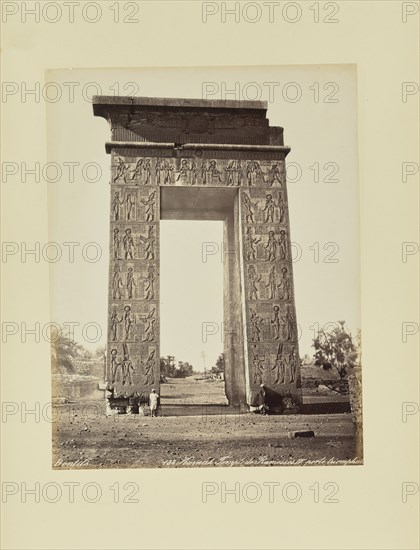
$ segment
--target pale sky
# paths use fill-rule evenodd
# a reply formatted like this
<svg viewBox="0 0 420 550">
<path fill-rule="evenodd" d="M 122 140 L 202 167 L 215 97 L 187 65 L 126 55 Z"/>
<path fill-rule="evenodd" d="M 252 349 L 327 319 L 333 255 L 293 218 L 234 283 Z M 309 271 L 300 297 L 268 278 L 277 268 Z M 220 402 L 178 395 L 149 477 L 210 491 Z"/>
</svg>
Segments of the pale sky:
<svg viewBox="0 0 420 550">
<path fill-rule="evenodd" d="M 287 158 L 291 237 L 296 255 L 294 273 L 297 320 L 301 330 L 300 354 L 312 353 L 311 343 L 317 327 L 333 321 L 344 320 L 354 333 L 360 326 L 360 282 L 356 69 L 351 65 L 302 66 L 264 67 L 56 70 L 48 71 L 46 79 L 62 90 L 62 99 L 47 104 L 48 141 L 49 162 L 58 162 L 64 171 L 60 181 L 49 184 L 49 214 L 50 240 L 58 243 L 77 242 L 74 263 L 64 257 L 50 268 L 51 319 L 60 323 L 76 322 L 75 338 L 91 350 L 106 343 L 109 212 L 109 176 L 110 156 L 105 153 L 105 142 L 111 138 L 106 120 L 92 116 L 91 95 L 126 95 L 220 99 L 267 99 L 270 124 L 284 127 L 285 143 L 292 148 Z M 201 334 L 203 320 L 221 324 L 223 320 L 223 263 L 216 255 L 203 264 L 201 254 L 202 242 L 222 242 L 222 224 L 217 222 L 165 222 L 161 222 L 161 355 L 173 354 L 179 360 L 190 361 L 196 369 L 203 367 L 202 351 L 206 353 L 206 367 L 212 366 L 223 347 L 219 333 L 203 344 Z M 97 262 L 89 263 L 83 259 L 81 249 L 88 242 L 95 242 L 103 253 Z M 102 337 L 96 342 L 85 341 L 81 328 L 92 322 L 102 327 Z M 97 163 L 102 170 L 98 182 L 84 181 L 82 167 L 87 163 Z M 74 181 L 70 183 L 65 162 L 75 162 Z M 85 179 L 95 180 L 95 169 L 91 167 Z M 69 90 L 73 85 L 74 97 L 69 102 Z M 234 91 L 224 96 L 225 89 Z"/>
</svg>

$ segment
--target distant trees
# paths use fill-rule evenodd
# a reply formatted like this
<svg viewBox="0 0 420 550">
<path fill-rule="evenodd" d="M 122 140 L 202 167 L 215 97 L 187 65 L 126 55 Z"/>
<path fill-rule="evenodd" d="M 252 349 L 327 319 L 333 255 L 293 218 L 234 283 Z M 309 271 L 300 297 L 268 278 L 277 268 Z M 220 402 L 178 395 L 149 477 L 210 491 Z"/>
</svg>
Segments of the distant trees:
<svg viewBox="0 0 420 550">
<path fill-rule="evenodd" d="M 211 373 L 216 374 L 224 373 L 225 369 L 225 366 L 224 355 L 222 352 L 218 357 L 218 358 L 215 365 L 211 369 Z"/>
<path fill-rule="evenodd" d="M 312 345 L 315 349 L 314 360 L 314 364 L 321 367 L 325 370 L 335 370 L 339 376 L 341 381 L 348 376 L 348 370 L 355 367 L 357 363 L 358 353 L 358 349 L 352 338 L 352 336 L 345 326 L 345 321 L 338 321 L 336 325 L 330 327 L 326 330 L 320 330 Z"/>
<path fill-rule="evenodd" d="M 73 340 L 59 333 L 51 336 L 51 356 L 52 372 L 55 374 L 62 373 L 75 373 L 74 361 L 78 355 L 78 344 Z"/>
<path fill-rule="evenodd" d="M 103 366 L 105 358 L 106 349 L 104 346 L 100 347 L 93 353 L 82 345 L 78 343 L 67 334 L 63 334 L 61 331 L 55 330 L 50 334 L 51 342 L 51 365 L 53 374 L 94 374 L 99 376 L 103 376 Z"/>
<path fill-rule="evenodd" d="M 187 376 L 192 376 L 193 372 L 193 367 L 190 363 L 186 362 L 180 362 L 182 361 L 178 362 L 178 366 L 175 372 L 175 377 L 182 378 L 189 377 Z"/>
<path fill-rule="evenodd" d="M 160 362 L 161 376 L 165 378 L 167 377 L 174 378 L 184 378 L 193 375 L 193 367 L 190 363 L 181 361 L 176 362 L 174 356 L 168 355 L 165 357 L 161 357 Z"/>
</svg>

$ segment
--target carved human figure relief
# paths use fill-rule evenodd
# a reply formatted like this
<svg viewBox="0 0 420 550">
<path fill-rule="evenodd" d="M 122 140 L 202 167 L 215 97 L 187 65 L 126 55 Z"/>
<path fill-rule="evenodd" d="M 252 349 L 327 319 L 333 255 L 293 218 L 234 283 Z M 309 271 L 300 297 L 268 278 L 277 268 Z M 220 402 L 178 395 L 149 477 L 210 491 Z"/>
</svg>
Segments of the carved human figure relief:
<svg viewBox="0 0 420 550">
<path fill-rule="evenodd" d="M 154 226 L 149 226 L 148 229 L 148 233 L 147 237 L 141 236 L 140 237 L 140 241 L 144 243 L 145 245 L 145 260 L 154 260 L 155 258 L 155 243 Z"/>
<path fill-rule="evenodd" d="M 276 273 L 275 266 L 273 266 L 270 271 L 269 274 L 268 279 L 268 283 L 264 286 L 269 289 L 268 292 L 268 299 L 275 299 L 276 285 Z"/>
<path fill-rule="evenodd" d="M 127 272 L 126 279 L 126 285 L 127 289 L 128 299 L 132 299 L 133 297 L 133 292 L 134 288 L 132 287 L 136 286 L 136 284 L 134 278 L 133 268 L 129 267 Z"/>
<path fill-rule="evenodd" d="M 162 182 L 163 184 L 164 170 L 164 165 L 165 161 L 162 159 L 158 158 L 156 161 L 155 167 L 156 181 L 159 186 Z"/>
<path fill-rule="evenodd" d="M 129 356 L 128 345 L 125 343 L 123 343 L 123 360 L 121 364 L 122 370 L 122 385 L 128 384 L 131 385 L 133 384 L 133 380 L 132 375 L 135 371 Z"/>
<path fill-rule="evenodd" d="M 267 242 L 264 248 L 267 249 L 267 253 L 268 255 L 266 261 L 276 261 L 277 257 L 277 248 L 279 243 L 278 242 L 274 233 L 274 231 L 269 231 Z"/>
<path fill-rule="evenodd" d="M 255 186 L 257 181 L 257 163 L 254 161 L 248 161 L 247 164 L 246 169 L 247 183 L 249 187 Z"/>
<path fill-rule="evenodd" d="M 145 292 L 145 300 L 154 300 L 155 298 L 155 280 L 156 280 L 154 268 L 153 266 L 149 266 L 148 270 L 148 274 L 147 277 L 141 277 L 141 278 L 145 283 L 144 294 Z"/>
<path fill-rule="evenodd" d="M 236 170 L 235 161 L 231 160 L 227 166 L 225 167 L 226 177 L 226 185 L 229 186 L 234 186 L 236 182 L 235 181 Z"/>
<path fill-rule="evenodd" d="M 271 323 L 273 330 L 273 338 L 277 341 L 280 337 L 280 319 L 279 314 L 280 308 L 276 304 L 273 308 L 273 317 L 271 321 Z"/>
<path fill-rule="evenodd" d="M 248 277 L 250 290 L 249 291 L 249 299 L 252 300 L 257 300 L 259 291 L 257 284 L 261 281 L 261 275 L 258 276 L 255 269 L 254 265 L 250 265 L 248 269 Z"/>
<path fill-rule="evenodd" d="M 123 287 L 124 286 L 122 281 L 119 264 L 115 265 L 113 277 L 112 282 L 112 293 L 113 299 L 121 299 L 122 297 L 122 292 L 121 287 Z"/>
<path fill-rule="evenodd" d="M 294 317 L 291 311 L 290 306 L 288 306 L 286 311 L 286 315 L 282 318 L 283 323 L 284 323 L 286 335 L 286 340 L 291 340 L 293 337 L 294 328 L 295 322 Z"/>
<path fill-rule="evenodd" d="M 145 185 L 149 185 L 151 182 L 151 163 L 150 159 L 146 159 L 143 166 L 143 184 Z"/>
<path fill-rule="evenodd" d="M 203 185 L 206 185 L 208 183 L 207 180 L 207 172 L 208 168 L 207 165 L 207 161 L 204 159 L 203 158 L 201 165 L 201 170 L 200 168 L 201 174 L 201 181 Z"/>
<path fill-rule="evenodd" d="M 244 206 L 246 210 L 245 222 L 246 224 L 255 222 L 254 215 L 255 206 L 253 204 L 249 196 L 246 192 L 243 193 L 244 201 Z"/>
<path fill-rule="evenodd" d="M 126 341 L 130 339 L 130 335 L 131 329 L 134 323 L 135 323 L 135 319 L 133 319 L 131 310 L 131 306 L 127 305 L 124 308 L 124 314 L 123 318 L 124 324 L 124 340 Z"/>
<path fill-rule="evenodd" d="M 294 383 L 296 381 L 297 365 L 297 360 L 295 350 L 296 349 L 292 348 L 289 353 L 289 359 L 288 364 L 289 362 L 290 376 L 290 383 Z"/>
<path fill-rule="evenodd" d="M 192 160 L 190 168 L 191 180 L 191 185 L 196 185 L 198 181 L 199 170 L 195 160 Z"/>
<path fill-rule="evenodd" d="M 145 204 L 145 220 L 148 222 L 153 222 L 155 219 L 155 213 L 156 195 L 156 191 L 152 191 L 149 195 L 148 199 L 140 201 L 144 206 Z"/>
<path fill-rule="evenodd" d="M 276 204 L 278 209 L 279 223 L 283 223 L 285 218 L 286 209 L 286 205 L 281 193 L 280 193 L 278 202 Z"/>
<path fill-rule="evenodd" d="M 283 260 L 287 259 L 287 245 L 286 232 L 283 230 L 281 230 L 280 233 L 279 241 L 280 259 Z"/>
<path fill-rule="evenodd" d="M 169 159 L 157 159 L 155 166 L 156 181 L 158 185 L 168 185 L 173 182 L 174 172 L 174 167 Z"/>
<path fill-rule="evenodd" d="M 113 245 L 114 259 L 121 259 L 121 253 L 120 248 L 121 244 L 121 240 L 118 228 L 114 228 L 113 233 Z"/>
<path fill-rule="evenodd" d="M 122 159 L 123 158 L 118 158 L 117 161 L 116 170 L 116 174 L 113 181 L 115 184 L 119 179 L 123 179 L 124 183 L 126 183 L 127 172 L 129 168 L 128 165 L 126 165 Z"/>
<path fill-rule="evenodd" d="M 131 194 L 127 194 L 126 197 L 126 219 L 129 221 L 135 218 L 135 212 L 136 198 L 135 196 Z"/>
<path fill-rule="evenodd" d="M 236 182 L 237 186 L 241 186 L 242 185 L 243 175 L 243 170 L 241 160 L 237 160 L 236 163 L 235 169 L 236 177 Z"/>
<path fill-rule="evenodd" d="M 141 359 L 141 363 L 145 377 L 145 385 L 153 385 L 155 382 L 154 374 L 155 368 L 156 360 L 155 356 L 156 350 L 152 350 L 149 354 L 149 355 L 145 364 Z"/>
<path fill-rule="evenodd" d="M 112 349 L 110 354 L 111 358 L 110 364 L 111 372 L 111 380 L 113 384 L 116 382 L 119 372 L 118 372 L 121 366 L 121 365 L 117 360 L 117 349 L 113 348 L 115 349 Z"/>
<path fill-rule="evenodd" d="M 120 199 L 120 193 L 117 191 L 115 191 L 114 196 L 113 203 L 113 207 L 114 221 L 119 221 L 120 219 L 120 208 L 124 203 L 123 199 Z"/>
<path fill-rule="evenodd" d="M 260 341 L 261 339 L 261 325 L 264 323 L 263 318 L 258 315 L 256 311 L 251 308 L 250 309 L 250 313 L 251 335 L 251 340 L 254 341 Z"/>
<path fill-rule="evenodd" d="M 283 186 L 284 176 L 284 170 L 281 164 L 282 163 L 276 162 L 270 167 L 269 172 L 269 181 L 271 186 L 272 186 L 277 182 L 281 186 Z"/>
<path fill-rule="evenodd" d="M 259 354 L 254 352 L 253 353 L 253 375 L 254 373 L 253 382 L 255 384 L 259 384 L 259 385 L 263 384 L 264 372 L 264 366 L 263 359 L 259 358 Z"/>
<path fill-rule="evenodd" d="M 274 384 L 281 384 L 285 383 L 286 364 L 286 360 L 283 354 L 283 344 L 281 343 L 278 348 L 276 359 L 274 365 L 271 370 L 275 371 L 274 372 Z"/>
<path fill-rule="evenodd" d="M 282 276 L 280 282 L 278 286 L 279 290 L 279 299 L 282 300 L 289 300 L 291 295 L 291 283 L 290 278 L 288 274 L 288 269 L 284 266 L 281 271 L 282 271 Z"/>
<path fill-rule="evenodd" d="M 264 222 L 267 223 L 274 223 L 274 212 L 276 204 L 271 194 L 267 194 L 266 197 L 266 202 L 265 206 L 263 210 L 264 216 Z"/>
<path fill-rule="evenodd" d="M 210 179 L 210 183 L 212 183 L 212 180 L 215 179 L 220 183 L 224 183 L 223 182 L 221 175 L 223 173 L 219 170 L 217 161 L 215 160 L 210 160 L 208 169 L 207 170 L 208 175 L 209 173 Z"/>
<path fill-rule="evenodd" d="M 111 338 L 113 342 L 117 341 L 118 329 L 118 324 L 122 322 L 123 318 L 119 318 L 117 312 L 116 308 L 114 308 L 111 314 L 111 319 L 110 317 L 111 325 Z"/>
<path fill-rule="evenodd" d="M 188 183 L 189 182 L 189 178 L 190 168 L 186 159 L 182 159 L 181 161 L 180 168 L 178 175 L 176 179 L 177 183 L 180 180 L 184 182 L 184 183 Z"/>
<path fill-rule="evenodd" d="M 142 341 L 145 342 L 153 342 L 155 339 L 155 324 L 156 320 L 155 313 L 156 309 L 153 308 L 146 317 L 142 317 L 141 319 L 145 325 L 143 338 Z"/>
<path fill-rule="evenodd" d="M 134 245 L 134 238 L 133 240 L 131 229 L 127 228 L 125 231 L 125 234 L 123 238 L 123 245 L 125 254 L 125 258 L 126 260 L 131 259 L 133 259 Z"/>
<path fill-rule="evenodd" d="M 141 179 L 142 170 L 143 164 L 143 159 L 141 158 L 139 159 L 138 159 L 134 168 L 131 173 L 130 178 L 131 182 L 132 181 L 135 179 Z"/>
<path fill-rule="evenodd" d="M 251 226 L 247 228 L 247 233 L 245 239 L 246 245 L 246 249 L 247 257 L 248 261 L 256 260 L 256 252 L 257 254 L 256 245 L 262 240 L 259 238 L 257 238 L 253 235 Z"/>
</svg>

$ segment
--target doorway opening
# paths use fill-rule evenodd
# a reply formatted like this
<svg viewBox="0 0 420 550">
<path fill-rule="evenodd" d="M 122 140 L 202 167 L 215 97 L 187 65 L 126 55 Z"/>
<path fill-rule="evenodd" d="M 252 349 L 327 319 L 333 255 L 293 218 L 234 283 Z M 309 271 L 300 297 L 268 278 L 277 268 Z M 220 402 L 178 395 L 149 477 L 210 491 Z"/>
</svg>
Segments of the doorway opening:
<svg viewBox="0 0 420 550">
<path fill-rule="evenodd" d="M 224 286 L 222 253 L 223 231 L 223 220 L 175 220 L 161 220 L 160 227 L 160 278 L 161 300 L 160 306 L 161 316 L 161 379 L 160 392 L 162 405 L 227 405 L 225 390 L 223 354 L 223 296 Z"/>
</svg>

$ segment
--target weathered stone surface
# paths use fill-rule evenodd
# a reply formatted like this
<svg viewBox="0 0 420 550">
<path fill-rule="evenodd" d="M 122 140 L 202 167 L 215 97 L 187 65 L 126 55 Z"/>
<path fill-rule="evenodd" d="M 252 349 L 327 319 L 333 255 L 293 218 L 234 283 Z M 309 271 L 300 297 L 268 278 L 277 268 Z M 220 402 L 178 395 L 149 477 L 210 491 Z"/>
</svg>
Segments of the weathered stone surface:
<svg viewBox="0 0 420 550">
<path fill-rule="evenodd" d="M 112 123 L 112 140 L 119 141 L 172 142 L 177 144 L 192 143 L 260 144 L 283 144 L 283 129 L 270 127 L 266 117 L 267 103 L 258 101 L 225 101 L 158 98 L 118 98 L 95 96 L 93 100 L 94 114 L 105 118 Z"/>
<path fill-rule="evenodd" d="M 285 158 L 290 149 L 283 145 L 283 128 L 270 126 L 266 115 L 267 105 L 261 102 L 212 101 L 153 98 L 125 98 L 95 97 L 93 114 L 104 117 L 111 123 L 112 139 L 106 147 L 111 156 L 110 256 L 107 386 L 115 397 L 146 400 L 152 386 L 159 391 L 159 320 L 159 219 L 219 219 L 224 221 L 224 325 L 226 394 L 230 405 L 251 404 L 264 384 L 278 410 L 288 413 L 297 413 L 302 401 L 298 344 L 285 170 Z"/>
</svg>

